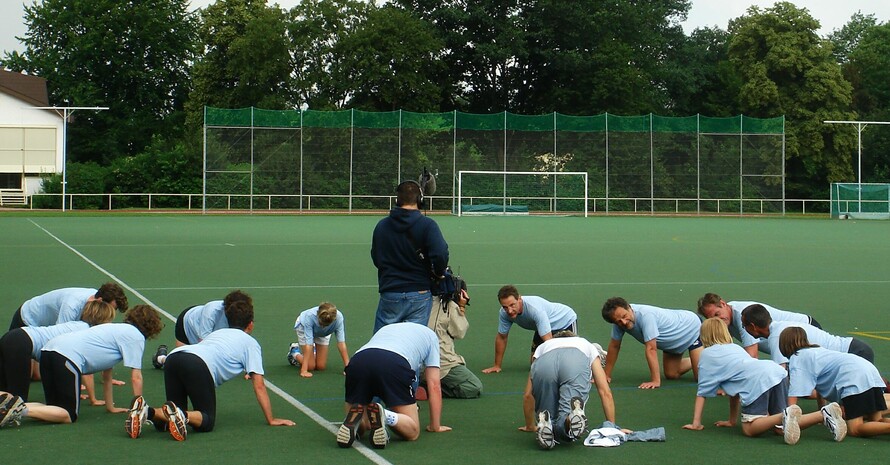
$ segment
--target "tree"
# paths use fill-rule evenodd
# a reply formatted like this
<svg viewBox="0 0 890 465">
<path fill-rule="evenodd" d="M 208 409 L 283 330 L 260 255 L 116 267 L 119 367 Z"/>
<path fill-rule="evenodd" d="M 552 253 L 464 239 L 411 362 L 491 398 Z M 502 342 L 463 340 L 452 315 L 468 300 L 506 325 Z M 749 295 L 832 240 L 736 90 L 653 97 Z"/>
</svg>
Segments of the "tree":
<svg viewBox="0 0 890 465">
<path fill-rule="evenodd" d="M 684 17 L 689 7 L 689 0 L 653 1 L 616 1 L 606 2 L 590 0 L 567 2 L 560 0 L 539 0 L 525 3 L 520 13 L 524 54 L 518 55 L 517 79 L 513 83 L 517 92 L 515 106 L 525 113 L 559 111 L 565 113 L 588 114 L 606 111 L 623 114 L 636 114 L 662 111 L 667 103 L 667 83 L 675 67 L 666 65 L 672 54 L 683 41 L 684 35 L 678 21 Z"/>
<path fill-rule="evenodd" d="M 219 0 L 200 12 L 199 37 L 205 48 L 191 70 L 194 88 L 187 105 L 190 127 L 199 128 L 203 125 L 203 106 L 230 108 L 240 108 L 253 106 L 268 109 L 285 109 L 293 106 L 287 95 L 290 87 L 290 60 L 286 35 L 285 12 L 276 6 L 268 7 L 265 0 Z"/>
<path fill-rule="evenodd" d="M 443 45 L 428 24 L 416 18 L 406 11 L 389 6 L 370 10 L 367 18 L 340 40 L 335 49 L 340 59 L 331 74 L 336 82 L 349 83 L 351 96 L 348 106 L 369 111 L 388 111 L 401 109 L 418 112 L 437 112 L 441 110 L 442 87 L 438 79 L 445 72 L 445 65 L 440 59 Z"/>
<path fill-rule="evenodd" d="M 182 109 L 189 87 L 188 64 L 195 54 L 195 19 L 188 9 L 188 0 L 145 0 L 137 2 L 118 0 L 45 0 L 25 6 L 25 21 L 29 29 L 21 40 L 26 48 L 22 53 L 8 53 L 2 61 L 3 67 L 47 78 L 50 104 L 74 106 L 109 106 L 109 111 L 78 113 L 76 123 L 69 126 L 68 155 L 72 161 L 109 161 L 119 156 L 136 154 L 149 144 L 153 134 L 172 134 L 177 130 L 175 125 L 167 124 L 166 119 Z"/>
<path fill-rule="evenodd" d="M 866 15 L 857 12 L 851 16 L 851 20 L 840 29 L 833 31 L 826 37 L 833 46 L 832 53 L 838 63 L 843 64 L 848 62 L 850 53 L 855 49 L 865 33 L 877 24 L 877 20 L 874 14 Z"/>
<path fill-rule="evenodd" d="M 851 110 L 851 86 L 843 77 L 839 66 L 832 57 L 830 45 L 815 34 L 820 24 L 805 11 L 786 1 L 764 10 L 751 6 L 745 15 L 730 21 L 729 31 L 732 36 L 729 48 L 729 57 L 743 80 L 739 95 L 740 110 L 746 115 L 758 117 L 786 116 L 786 191 L 789 198 L 826 198 L 829 182 L 850 180 L 853 176 L 850 155 L 855 149 L 855 135 L 847 128 L 823 124 L 824 120 L 851 120 L 857 116 Z"/>
<path fill-rule="evenodd" d="M 335 68 L 343 68 L 339 63 L 349 58 L 336 51 L 337 46 L 346 35 L 364 21 L 373 5 L 357 0 L 305 0 L 288 12 L 287 28 L 292 72 L 292 100 L 299 105 L 318 110 L 332 110 L 344 107 L 348 99 L 351 82 L 338 81 L 332 74 Z"/>
<path fill-rule="evenodd" d="M 491 113 L 511 109 L 516 97 L 516 72 L 519 61 L 525 55 L 523 33 L 519 22 L 520 0 L 393 0 L 395 4 L 411 12 L 434 27 L 444 44 L 442 59 L 446 68 L 441 80 L 443 89 L 454 89 L 451 95 L 443 96 L 442 108 L 453 108 L 476 113 Z"/>
<path fill-rule="evenodd" d="M 854 105 L 862 120 L 871 121 L 890 121 L 890 90 L 887 85 L 890 80 L 890 22 L 874 26 L 865 31 L 855 47 L 849 54 L 849 60 L 845 66 L 845 73 L 854 85 Z M 864 182 L 890 182 L 890 126 L 874 125 L 862 131 L 863 157 L 862 178 Z"/>
<path fill-rule="evenodd" d="M 718 28 L 698 28 L 681 45 L 666 65 L 670 68 L 666 87 L 669 98 L 666 110 L 676 116 L 699 114 L 710 116 L 730 116 L 738 114 L 738 93 L 742 84 L 740 76 L 729 60 L 728 54 L 729 34 Z"/>
</svg>

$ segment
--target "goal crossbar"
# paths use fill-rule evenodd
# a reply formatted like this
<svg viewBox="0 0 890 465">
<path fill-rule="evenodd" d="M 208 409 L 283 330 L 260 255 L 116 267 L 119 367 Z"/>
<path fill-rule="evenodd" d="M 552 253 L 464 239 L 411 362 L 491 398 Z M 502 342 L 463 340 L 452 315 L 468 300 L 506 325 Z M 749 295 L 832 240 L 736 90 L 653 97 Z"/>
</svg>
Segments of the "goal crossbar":
<svg viewBox="0 0 890 465">
<path fill-rule="evenodd" d="M 503 212 L 506 213 L 508 201 L 515 197 L 518 199 L 539 199 L 541 198 L 550 200 L 555 211 L 556 202 L 561 199 L 570 200 L 583 200 L 583 216 L 588 217 L 588 172 L 576 172 L 554 171 L 545 172 L 533 171 L 498 171 L 462 170 L 458 172 L 457 180 L 456 199 L 457 203 L 456 210 L 458 216 L 463 216 L 463 199 L 465 198 L 463 189 L 464 177 L 467 175 L 479 175 L 502 176 L 501 193 L 500 200 L 504 208 Z M 551 196 L 541 197 L 507 196 L 507 177 L 514 176 L 524 176 L 553 177 L 554 181 L 554 191 Z M 564 177 L 573 176 L 580 177 L 583 181 L 583 192 L 580 196 L 564 197 L 560 197 L 556 187 L 555 179 L 562 176 Z"/>
</svg>

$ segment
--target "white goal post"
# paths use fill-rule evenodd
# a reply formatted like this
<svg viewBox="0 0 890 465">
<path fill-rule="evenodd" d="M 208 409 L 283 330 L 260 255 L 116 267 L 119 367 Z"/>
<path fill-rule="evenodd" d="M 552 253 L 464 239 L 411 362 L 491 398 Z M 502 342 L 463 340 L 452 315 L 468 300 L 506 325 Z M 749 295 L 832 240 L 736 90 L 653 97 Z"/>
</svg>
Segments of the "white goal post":
<svg viewBox="0 0 890 465">
<path fill-rule="evenodd" d="M 534 212 L 542 213 L 581 214 L 588 216 L 588 172 L 484 171 L 467 170 L 458 172 L 456 192 L 457 204 L 455 210 L 458 217 L 467 214 L 526 214 Z"/>
</svg>

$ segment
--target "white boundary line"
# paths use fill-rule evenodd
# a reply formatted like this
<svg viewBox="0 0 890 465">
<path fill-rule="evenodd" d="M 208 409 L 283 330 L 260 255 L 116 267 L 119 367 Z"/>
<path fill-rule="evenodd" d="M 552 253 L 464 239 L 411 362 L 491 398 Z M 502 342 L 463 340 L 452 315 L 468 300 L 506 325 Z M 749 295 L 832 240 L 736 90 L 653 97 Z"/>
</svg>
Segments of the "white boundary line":
<svg viewBox="0 0 890 465">
<path fill-rule="evenodd" d="M 565 283 L 516 283 L 515 286 L 538 286 L 561 287 L 588 286 L 626 286 L 635 285 L 639 286 L 684 285 L 735 285 L 742 284 L 749 285 L 753 284 L 760 285 L 809 285 L 832 284 L 876 284 L 881 285 L 890 284 L 890 280 L 807 280 L 805 281 L 695 281 L 683 282 L 675 281 L 653 282 L 587 282 Z M 182 291 L 205 290 L 225 290 L 239 288 L 262 289 L 272 290 L 281 289 L 353 289 L 370 288 L 377 289 L 377 285 L 323 285 L 319 284 L 309 285 L 293 285 L 265 286 L 245 284 L 230 286 L 169 287 L 147 287 L 142 289 L 146 291 Z M 500 283 L 474 283 L 474 287 L 487 287 L 498 288 L 504 285 Z"/>
<path fill-rule="evenodd" d="M 170 320 L 176 322 L 176 317 L 162 309 L 136 290 L 68 244 L 29 218 L 29 221 L 60 244 L 71 251 L 90 265 L 116 282 L 147 304 L 153 307 Z M 267 379 L 264 380 L 267 388 L 289 403 L 332 434 L 336 435 L 338 429 L 330 422 Z M 379 465 L 392 465 L 391 463 L 363 444 L 356 442 L 353 447 L 372 462 Z"/>
</svg>

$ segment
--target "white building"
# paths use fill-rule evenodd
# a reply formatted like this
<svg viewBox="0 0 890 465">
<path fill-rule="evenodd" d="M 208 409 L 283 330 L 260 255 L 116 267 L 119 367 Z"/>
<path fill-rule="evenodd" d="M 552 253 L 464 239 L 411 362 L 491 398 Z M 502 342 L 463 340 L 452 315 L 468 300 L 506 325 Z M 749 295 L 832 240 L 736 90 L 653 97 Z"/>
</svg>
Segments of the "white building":
<svg viewBox="0 0 890 465">
<path fill-rule="evenodd" d="M 45 79 L 0 69 L 0 204 L 23 203 L 26 196 L 40 191 L 42 182 L 41 176 L 62 172 L 63 130 L 63 117 L 53 110 L 36 110 L 32 107 L 48 107 L 49 103 Z"/>
</svg>

